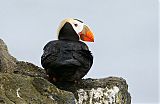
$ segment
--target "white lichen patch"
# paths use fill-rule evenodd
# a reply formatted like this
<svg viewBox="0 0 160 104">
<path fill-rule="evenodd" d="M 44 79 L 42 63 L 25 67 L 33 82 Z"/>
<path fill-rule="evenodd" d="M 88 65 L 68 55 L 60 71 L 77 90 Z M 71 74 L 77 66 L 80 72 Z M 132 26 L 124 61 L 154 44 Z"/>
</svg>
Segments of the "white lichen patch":
<svg viewBox="0 0 160 104">
<path fill-rule="evenodd" d="M 49 98 L 54 101 L 55 101 L 52 95 L 49 95 Z"/>
<path fill-rule="evenodd" d="M 78 99 L 78 104 L 86 104 L 86 102 L 88 98 L 87 92 L 85 90 L 81 89 L 80 89 L 76 92 L 78 92 L 78 96 L 79 100 Z"/>
<path fill-rule="evenodd" d="M 3 86 L 2 84 L 0 88 L 3 89 L 4 89 Z"/>
<path fill-rule="evenodd" d="M 19 94 L 20 89 L 19 87 L 16 91 L 16 93 L 17 97 L 22 99 Z"/>
<path fill-rule="evenodd" d="M 53 100 L 54 104 L 58 104 L 56 100 L 54 99 L 52 95 L 47 96 L 52 100 Z"/>
<path fill-rule="evenodd" d="M 114 88 L 108 89 L 107 87 L 105 88 L 99 88 L 101 87 L 94 89 L 96 88 L 93 88 L 90 90 L 79 89 L 77 92 L 78 92 L 78 98 L 79 96 L 77 103 L 78 104 L 116 104 L 116 95 L 118 94 L 119 90 L 120 89 L 116 86 L 112 87 Z"/>
</svg>

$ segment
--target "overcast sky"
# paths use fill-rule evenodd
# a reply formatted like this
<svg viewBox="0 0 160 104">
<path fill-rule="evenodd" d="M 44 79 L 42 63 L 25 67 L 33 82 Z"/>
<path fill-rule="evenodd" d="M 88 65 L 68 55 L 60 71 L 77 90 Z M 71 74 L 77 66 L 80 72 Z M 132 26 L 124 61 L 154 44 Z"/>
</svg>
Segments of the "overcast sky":
<svg viewBox="0 0 160 104">
<path fill-rule="evenodd" d="M 129 85 L 129 92 L 131 93 L 132 99 L 133 104 L 140 103 L 158 103 L 158 0 L 90 0 L 80 0 L 76 2 L 75 0 L 8 0 L 0 0 L 0 37 L 7 43 L 10 53 L 14 56 L 19 60 L 31 62 L 41 67 L 40 58 L 42 54 L 42 50 L 45 44 L 51 40 L 56 40 L 56 31 L 59 24 L 62 19 L 66 18 L 71 17 L 80 19 L 91 27 L 94 33 L 95 37 L 95 43 L 87 43 L 94 56 L 94 62 L 93 66 L 85 78 L 91 77 L 92 78 L 99 78 L 111 76 L 124 77 Z"/>
</svg>

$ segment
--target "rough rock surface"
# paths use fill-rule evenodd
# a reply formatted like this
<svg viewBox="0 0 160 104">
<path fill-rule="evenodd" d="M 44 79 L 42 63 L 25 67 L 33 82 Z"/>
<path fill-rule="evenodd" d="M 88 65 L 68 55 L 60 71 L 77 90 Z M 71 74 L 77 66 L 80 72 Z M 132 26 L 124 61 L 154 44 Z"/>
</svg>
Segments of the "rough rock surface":
<svg viewBox="0 0 160 104">
<path fill-rule="evenodd" d="M 18 74 L 14 74 L 2 73 L 0 75 L 0 103 L 9 104 L 70 104 L 74 103 L 74 96 L 71 92 L 67 92 L 62 90 L 60 90 L 46 80 L 40 77 L 31 77 Z"/>
<path fill-rule="evenodd" d="M 47 81 L 47 76 L 44 69 L 27 62 L 19 61 L 8 53 L 8 50 L 6 44 L 0 38 L 0 104 L 131 104 L 131 98 L 129 93 L 128 92 L 128 86 L 126 82 L 123 78 L 111 77 L 100 79 L 84 79 L 76 83 L 66 82 L 53 83 L 53 84 Z"/>
<path fill-rule="evenodd" d="M 128 92 L 128 86 L 126 82 L 123 78 L 111 77 L 107 77 L 109 78 L 98 79 L 94 79 L 88 78 L 90 79 L 84 79 L 80 81 L 76 84 L 68 83 L 70 82 L 66 83 L 67 82 L 55 83 L 55 85 L 60 89 L 61 89 L 75 93 L 74 94 L 76 99 L 78 99 L 77 102 L 79 104 L 130 104 L 131 102 L 131 98 L 129 93 Z"/>
<path fill-rule="evenodd" d="M 16 62 L 17 60 L 8 53 L 8 49 L 6 45 L 3 41 L 4 40 L 0 39 L 0 72 L 9 72 L 7 73 L 13 72 L 14 69 L 16 69 L 16 65 L 17 67 Z"/>
</svg>

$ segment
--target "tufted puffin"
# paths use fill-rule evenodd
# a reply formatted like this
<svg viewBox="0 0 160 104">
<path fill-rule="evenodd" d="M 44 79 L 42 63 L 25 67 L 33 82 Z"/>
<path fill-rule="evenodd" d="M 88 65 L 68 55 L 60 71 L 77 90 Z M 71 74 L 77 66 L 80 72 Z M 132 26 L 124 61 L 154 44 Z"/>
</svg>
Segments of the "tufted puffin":
<svg viewBox="0 0 160 104">
<path fill-rule="evenodd" d="M 89 50 L 88 46 L 83 42 L 81 41 L 94 42 L 94 36 L 90 28 L 80 20 L 71 18 L 66 18 L 68 19 L 65 19 L 61 22 L 57 31 L 58 33 L 58 40 L 54 40 L 49 42 L 44 46 L 43 50 L 43 54 L 41 57 L 41 62 L 42 66 L 46 71 L 46 72 L 49 77 L 49 81 L 54 82 L 69 81 L 73 82 L 77 81 L 81 79 L 87 74 L 91 67 L 93 63 L 93 58 L 92 54 Z"/>
</svg>

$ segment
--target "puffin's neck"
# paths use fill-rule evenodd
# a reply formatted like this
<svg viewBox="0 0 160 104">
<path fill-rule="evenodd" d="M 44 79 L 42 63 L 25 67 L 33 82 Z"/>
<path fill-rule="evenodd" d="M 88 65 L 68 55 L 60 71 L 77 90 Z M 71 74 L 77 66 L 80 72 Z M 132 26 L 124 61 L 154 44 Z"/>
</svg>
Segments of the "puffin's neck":
<svg viewBox="0 0 160 104">
<path fill-rule="evenodd" d="M 58 37 L 59 40 L 68 40 L 79 41 L 79 36 L 78 35 L 74 30 L 72 26 L 69 22 L 66 22 L 65 24 L 60 31 Z"/>
</svg>

